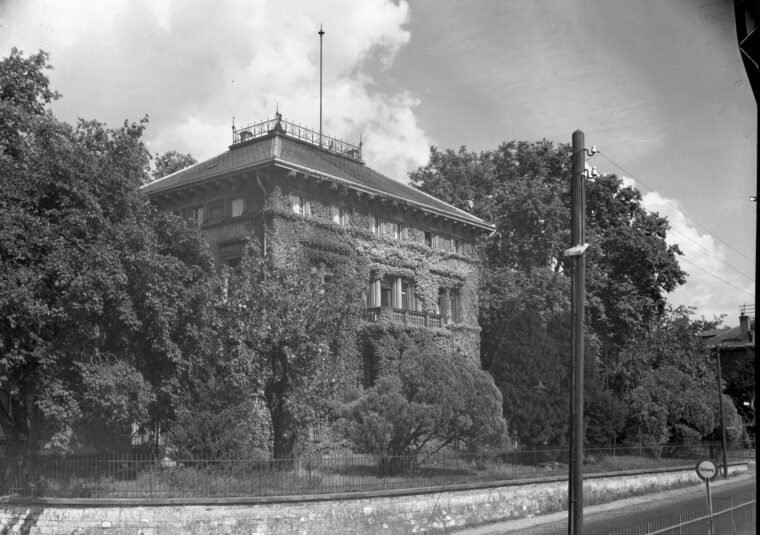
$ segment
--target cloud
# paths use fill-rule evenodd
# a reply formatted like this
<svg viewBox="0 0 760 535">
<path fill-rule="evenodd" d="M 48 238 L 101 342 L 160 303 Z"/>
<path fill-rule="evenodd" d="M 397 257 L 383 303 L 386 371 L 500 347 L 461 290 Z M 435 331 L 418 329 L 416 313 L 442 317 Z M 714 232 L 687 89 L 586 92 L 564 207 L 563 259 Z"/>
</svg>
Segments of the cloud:
<svg viewBox="0 0 760 535">
<path fill-rule="evenodd" d="M 225 150 L 231 141 L 231 121 L 242 125 L 273 117 L 277 106 L 287 120 L 319 129 L 319 26 L 324 26 L 323 112 L 324 133 L 356 142 L 363 135 L 365 160 L 376 169 L 403 181 L 408 170 L 425 162 L 430 141 L 414 115 L 418 100 L 400 87 L 396 93 L 380 93 L 375 86 L 373 76 L 387 68 L 411 36 L 406 28 L 410 6 L 404 1 L 368 0 L 284 1 L 136 0 L 47 2 L 11 0 L 0 6 L 0 14 L 6 23 L 0 44 L 7 52 L 14 45 L 31 54 L 39 48 L 51 52 L 51 85 L 64 95 L 53 109 L 64 120 L 73 121 L 80 117 L 100 119 L 112 126 L 149 114 L 150 124 L 146 136 L 154 153 L 174 149 L 205 159 Z"/>
<path fill-rule="evenodd" d="M 668 243 L 677 245 L 684 254 L 679 259 L 682 269 L 688 273 L 687 283 L 668 295 L 668 302 L 674 306 L 683 305 L 697 307 L 697 314 L 705 319 L 710 320 L 725 315 L 725 323 L 731 325 L 738 324 L 738 310 L 743 303 L 752 303 L 755 289 L 754 281 L 750 278 L 754 269 L 746 269 L 741 265 L 747 263 L 713 236 L 700 227 L 684 213 L 679 202 L 665 197 L 657 192 L 651 191 L 642 195 L 644 207 L 652 212 L 656 212 L 668 219 L 671 228 L 667 236 Z M 623 177 L 624 184 L 636 187 L 635 180 Z"/>
</svg>

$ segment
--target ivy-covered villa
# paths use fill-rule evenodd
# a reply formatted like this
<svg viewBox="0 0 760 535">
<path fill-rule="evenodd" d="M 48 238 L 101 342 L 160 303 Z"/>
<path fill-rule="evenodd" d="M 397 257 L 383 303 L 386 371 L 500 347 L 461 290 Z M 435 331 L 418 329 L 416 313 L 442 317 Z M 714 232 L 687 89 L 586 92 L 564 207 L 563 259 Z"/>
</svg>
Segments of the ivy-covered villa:
<svg viewBox="0 0 760 535">
<path fill-rule="evenodd" d="M 369 385 L 399 355 L 401 340 L 420 338 L 420 334 L 431 335 L 441 350 L 460 352 L 473 359 L 479 360 L 480 330 L 478 323 L 478 266 L 473 242 L 494 227 L 474 216 L 365 166 L 361 147 L 285 122 L 278 113 L 275 119 L 233 130 L 233 141 L 228 150 L 219 155 L 143 186 L 142 191 L 160 208 L 197 220 L 219 263 L 234 266 L 239 262 L 246 241 L 277 262 L 286 259 L 306 262 L 322 276 L 329 276 L 330 267 L 349 255 L 359 254 L 370 274 L 362 300 L 367 304 L 357 341 L 357 350 L 363 357 L 358 379 Z"/>
</svg>

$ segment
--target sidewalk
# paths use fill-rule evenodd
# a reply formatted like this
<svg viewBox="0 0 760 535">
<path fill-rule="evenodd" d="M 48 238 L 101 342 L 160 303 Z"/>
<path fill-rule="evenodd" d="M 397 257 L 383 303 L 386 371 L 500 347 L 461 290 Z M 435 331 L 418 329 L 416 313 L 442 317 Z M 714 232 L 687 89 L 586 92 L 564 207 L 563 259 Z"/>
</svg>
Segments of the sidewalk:
<svg viewBox="0 0 760 535">
<path fill-rule="evenodd" d="M 567 521 L 568 515 L 567 511 L 553 513 L 527 518 L 499 522 L 471 528 L 467 528 L 451 532 L 457 535 L 501 535 L 511 533 L 521 533 L 529 529 L 552 523 Z M 604 504 L 585 507 L 583 511 L 584 519 L 590 519 L 596 515 L 601 515 L 608 512 L 632 507 L 636 505 L 654 502 L 664 502 L 674 497 L 682 497 L 692 494 L 697 495 L 705 493 L 703 484 L 654 493 L 615 501 Z M 727 480 L 720 479 L 710 484 L 712 488 L 718 488 L 722 486 L 756 478 L 755 464 L 751 462 L 748 472 L 731 478 Z"/>
</svg>

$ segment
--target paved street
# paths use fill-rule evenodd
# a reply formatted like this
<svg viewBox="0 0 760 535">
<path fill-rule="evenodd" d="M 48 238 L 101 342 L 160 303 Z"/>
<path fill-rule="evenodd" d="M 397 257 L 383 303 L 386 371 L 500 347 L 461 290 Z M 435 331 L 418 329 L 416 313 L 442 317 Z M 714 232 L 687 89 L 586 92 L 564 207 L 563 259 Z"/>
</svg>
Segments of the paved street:
<svg viewBox="0 0 760 535">
<path fill-rule="evenodd" d="M 612 532 L 662 518 L 669 518 L 680 512 L 689 512 L 705 506 L 705 491 L 704 486 L 684 488 L 614 502 L 607 504 L 589 507 L 584 510 L 584 522 L 583 535 L 608 535 Z M 567 511 L 531 518 L 504 522 L 455 532 L 459 535 L 498 535 L 516 533 L 523 535 L 565 535 L 567 531 Z M 755 491 L 757 474 L 753 472 L 732 478 L 727 481 L 716 481 L 711 486 L 714 503 L 717 509 L 719 501 L 746 496 Z"/>
</svg>

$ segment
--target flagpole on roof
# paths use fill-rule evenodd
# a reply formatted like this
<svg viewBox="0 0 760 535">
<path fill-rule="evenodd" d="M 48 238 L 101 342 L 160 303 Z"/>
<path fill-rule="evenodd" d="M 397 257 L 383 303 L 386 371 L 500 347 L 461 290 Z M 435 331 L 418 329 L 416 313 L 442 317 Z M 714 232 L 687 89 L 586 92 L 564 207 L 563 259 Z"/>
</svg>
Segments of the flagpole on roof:
<svg viewBox="0 0 760 535">
<path fill-rule="evenodd" d="M 325 33 L 322 28 L 322 24 L 318 33 L 320 37 L 320 81 L 319 104 L 319 145 L 321 148 L 323 143 L 322 126 L 322 94 L 323 76 L 322 59 L 323 55 L 322 50 L 323 36 Z"/>
</svg>

